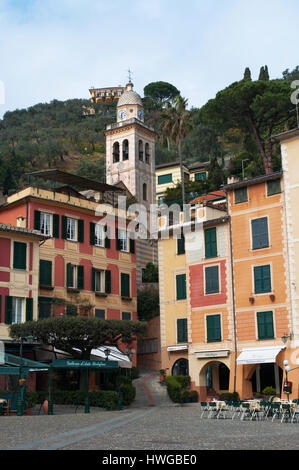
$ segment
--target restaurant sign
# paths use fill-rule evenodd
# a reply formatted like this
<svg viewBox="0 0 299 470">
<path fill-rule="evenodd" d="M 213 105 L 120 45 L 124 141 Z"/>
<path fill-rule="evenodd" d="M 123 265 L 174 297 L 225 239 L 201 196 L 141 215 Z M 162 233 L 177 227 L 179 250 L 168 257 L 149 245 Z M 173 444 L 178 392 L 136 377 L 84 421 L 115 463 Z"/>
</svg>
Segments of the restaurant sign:
<svg viewBox="0 0 299 470">
<path fill-rule="evenodd" d="M 217 351 L 207 351 L 195 352 L 195 354 L 198 359 L 205 358 L 212 358 L 223 357 L 227 357 L 229 354 L 229 350 L 219 350 Z"/>
<path fill-rule="evenodd" d="M 104 369 L 119 368 L 119 365 L 117 361 L 108 361 L 86 360 L 82 360 L 69 359 L 65 360 L 53 360 L 51 366 L 54 368 L 76 368 L 83 369 L 81 368 Z"/>
</svg>

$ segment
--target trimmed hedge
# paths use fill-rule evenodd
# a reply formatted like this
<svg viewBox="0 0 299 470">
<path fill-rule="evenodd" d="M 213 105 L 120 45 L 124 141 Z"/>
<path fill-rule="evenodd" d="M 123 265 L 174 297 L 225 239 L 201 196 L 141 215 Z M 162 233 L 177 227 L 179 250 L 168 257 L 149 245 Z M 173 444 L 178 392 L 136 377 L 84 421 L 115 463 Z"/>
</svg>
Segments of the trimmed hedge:
<svg viewBox="0 0 299 470">
<path fill-rule="evenodd" d="M 223 392 L 219 397 L 220 400 L 227 401 L 239 401 L 239 394 L 236 392 L 231 393 L 229 392 Z"/>
<path fill-rule="evenodd" d="M 122 394 L 123 405 L 127 406 L 131 404 L 134 400 L 136 395 L 136 390 L 134 386 L 130 384 L 126 383 L 122 383 L 120 386 L 120 391 Z"/>
<path fill-rule="evenodd" d="M 167 387 L 168 394 L 171 400 L 176 403 L 181 403 L 182 399 L 182 394 L 183 390 L 187 388 L 189 385 L 191 380 L 190 376 L 169 376 L 165 378 L 165 382 Z"/>
</svg>

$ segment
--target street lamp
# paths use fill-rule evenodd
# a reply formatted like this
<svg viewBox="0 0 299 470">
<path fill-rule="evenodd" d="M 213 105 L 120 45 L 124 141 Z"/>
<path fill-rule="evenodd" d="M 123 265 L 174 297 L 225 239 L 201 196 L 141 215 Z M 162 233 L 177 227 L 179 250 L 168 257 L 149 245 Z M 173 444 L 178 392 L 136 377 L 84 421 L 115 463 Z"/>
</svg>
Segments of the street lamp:
<svg viewBox="0 0 299 470">
<path fill-rule="evenodd" d="M 106 358 L 105 360 L 108 361 L 109 353 L 110 355 L 110 351 L 107 347 L 104 351 Z"/>
</svg>

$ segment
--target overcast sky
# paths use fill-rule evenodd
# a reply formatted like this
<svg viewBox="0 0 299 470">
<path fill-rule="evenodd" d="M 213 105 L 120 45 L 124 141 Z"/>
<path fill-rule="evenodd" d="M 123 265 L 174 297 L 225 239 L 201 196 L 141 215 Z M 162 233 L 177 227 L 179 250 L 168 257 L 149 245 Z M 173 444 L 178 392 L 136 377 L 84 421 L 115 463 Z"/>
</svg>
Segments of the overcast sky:
<svg viewBox="0 0 299 470">
<path fill-rule="evenodd" d="M 299 0 L 89 0 L 0 0 L 0 103 L 1 99 L 1 81 L 5 88 L 5 103 L 0 105 L 0 117 L 8 110 L 27 107 L 40 102 L 48 102 L 53 99 L 88 98 L 91 84 L 96 87 L 126 85 L 129 67 L 133 72 L 132 79 L 136 91 L 143 97 L 143 87 L 153 81 L 166 81 L 174 84 L 189 101 L 189 106 L 199 107 L 229 84 L 242 78 L 246 66 L 250 67 L 253 78 L 257 79 L 261 65 L 268 65 L 271 78 L 279 78 L 287 67 L 292 69 L 299 65 L 298 42 L 299 20 Z"/>
</svg>

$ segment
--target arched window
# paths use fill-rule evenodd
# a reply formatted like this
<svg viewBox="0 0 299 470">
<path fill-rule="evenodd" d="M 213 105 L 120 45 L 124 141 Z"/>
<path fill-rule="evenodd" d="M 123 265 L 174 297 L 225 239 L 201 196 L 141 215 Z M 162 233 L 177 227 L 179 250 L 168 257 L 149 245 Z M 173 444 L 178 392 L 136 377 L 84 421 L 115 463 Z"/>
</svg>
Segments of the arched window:
<svg viewBox="0 0 299 470">
<path fill-rule="evenodd" d="M 172 375 L 182 375 L 184 376 L 189 375 L 189 369 L 188 360 L 183 358 L 182 358 L 178 360 L 177 360 L 174 365 L 172 369 Z"/>
<path fill-rule="evenodd" d="M 142 140 L 139 140 L 138 146 L 139 158 L 140 161 L 143 161 L 143 144 Z"/>
<path fill-rule="evenodd" d="M 145 146 L 145 161 L 148 165 L 150 162 L 150 148 L 148 143 L 146 143 Z"/>
<path fill-rule="evenodd" d="M 127 139 L 126 138 L 123 142 L 122 147 L 122 151 L 123 155 L 122 159 L 124 160 L 128 160 L 129 158 L 129 143 Z"/>
<path fill-rule="evenodd" d="M 145 182 L 143 185 L 143 200 L 146 201 L 147 199 L 147 185 Z"/>
<path fill-rule="evenodd" d="M 119 162 L 120 155 L 118 154 L 120 153 L 119 150 L 119 143 L 117 142 L 116 141 L 113 145 L 113 163 Z"/>
</svg>

